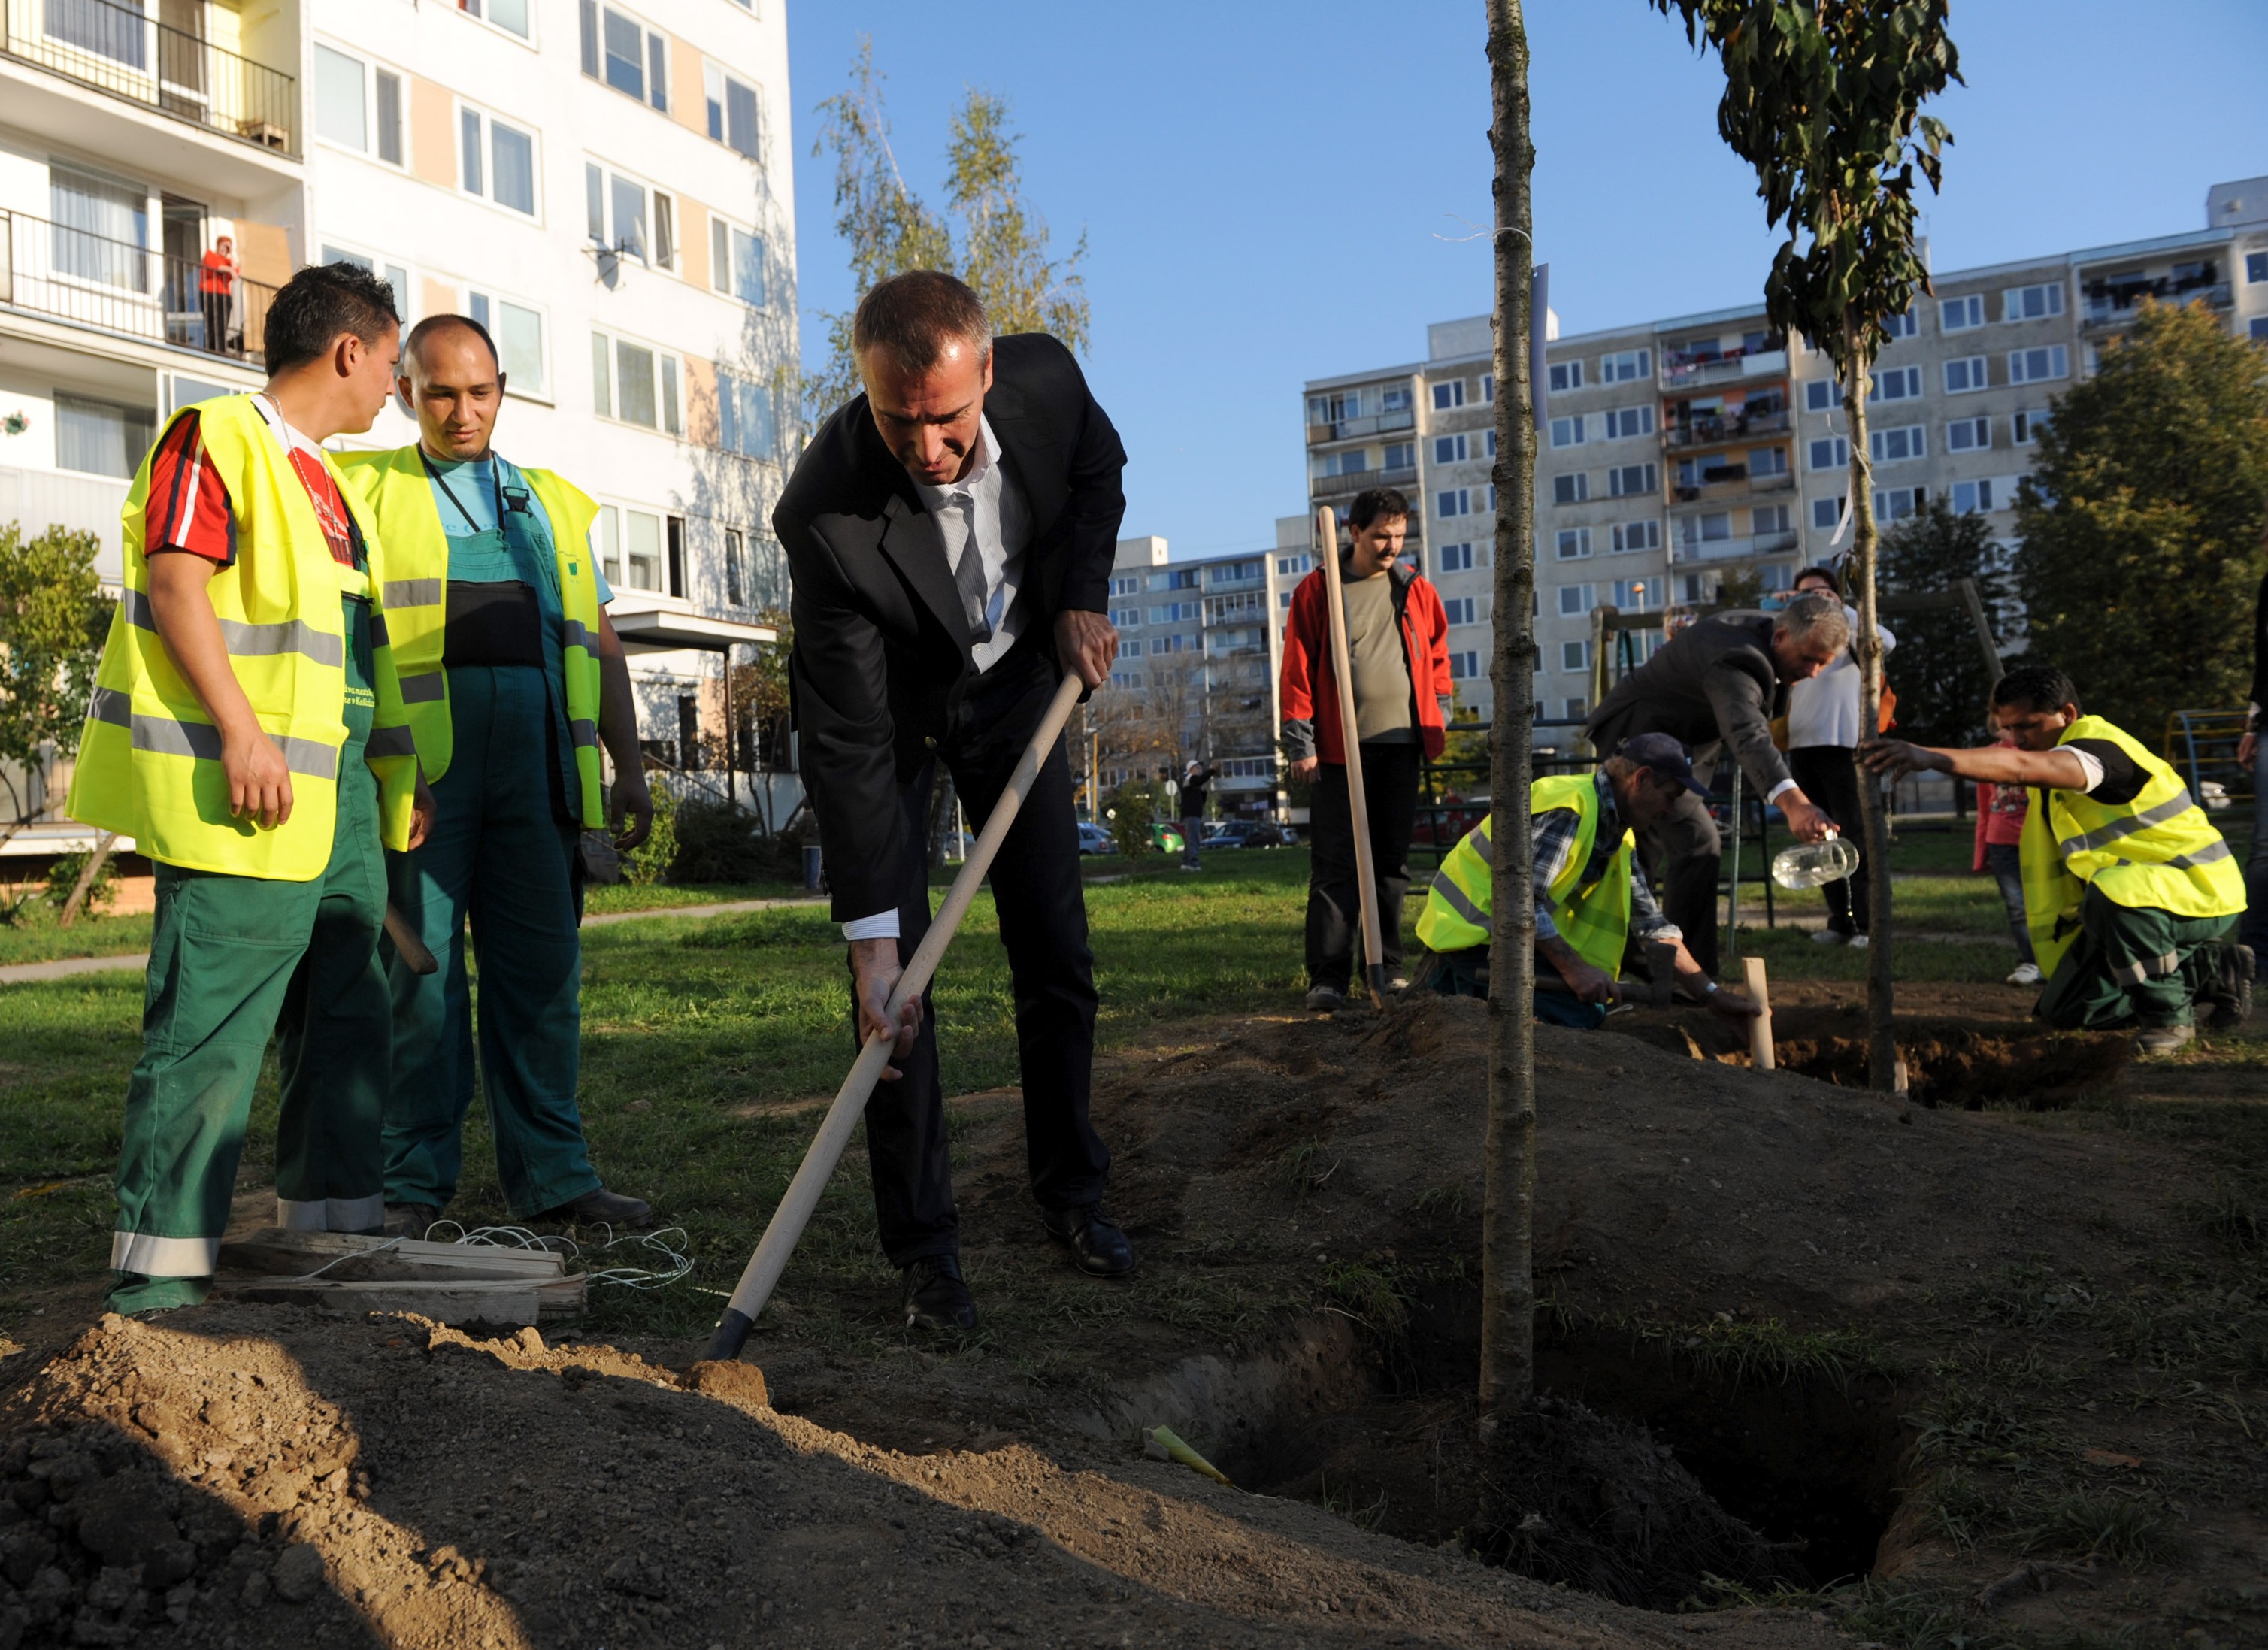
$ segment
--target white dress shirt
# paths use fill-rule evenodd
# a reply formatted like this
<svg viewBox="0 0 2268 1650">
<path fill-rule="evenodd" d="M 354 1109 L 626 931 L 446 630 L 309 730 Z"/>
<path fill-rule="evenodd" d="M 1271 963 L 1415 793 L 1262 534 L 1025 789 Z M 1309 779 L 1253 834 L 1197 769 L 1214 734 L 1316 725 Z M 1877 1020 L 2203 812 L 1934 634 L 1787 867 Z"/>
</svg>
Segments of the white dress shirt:
<svg viewBox="0 0 2268 1650">
<path fill-rule="evenodd" d="M 1861 676 L 1852 648 L 1848 645 L 1820 675 L 1793 684 L 1790 689 L 1787 716 L 1789 748 L 1834 747 L 1854 748 L 1861 736 L 1860 698 Z M 1886 627 L 1876 626 L 1885 655 L 1896 647 L 1896 638 Z M 1844 612 L 1854 637 L 1859 624 L 1857 611 L 1846 605 Z"/>
<path fill-rule="evenodd" d="M 984 572 L 987 616 L 991 627 L 991 637 L 971 646 L 971 660 L 980 675 L 1005 656 L 1021 634 L 1027 618 L 1020 598 L 1031 528 L 1028 505 L 1020 489 L 998 461 L 998 446 L 988 421 L 980 417 L 978 441 L 962 478 L 944 487 L 913 482 L 927 512 L 936 519 L 949 567 L 957 576 L 966 555 L 978 554 Z M 898 937 L 898 913 L 894 909 L 843 923 L 846 941 Z"/>
</svg>

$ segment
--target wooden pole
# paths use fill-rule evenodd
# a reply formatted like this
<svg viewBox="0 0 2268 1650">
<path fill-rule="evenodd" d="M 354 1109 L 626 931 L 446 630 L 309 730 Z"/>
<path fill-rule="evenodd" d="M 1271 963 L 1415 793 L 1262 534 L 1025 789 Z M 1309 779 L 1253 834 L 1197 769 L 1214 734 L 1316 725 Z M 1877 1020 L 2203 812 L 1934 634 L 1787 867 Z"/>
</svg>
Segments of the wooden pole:
<svg viewBox="0 0 2268 1650">
<path fill-rule="evenodd" d="M 893 1036 L 878 1031 L 865 1042 L 762 1237 L 703 1356 L 704 1359 L 735 1359 L 778 1280 L 859 1120 L 892 1050 Z M 915 954 L 908 962 L 887 1005 L 887 1020 L 895 1025 L 904 1005 L 924 992 L 1049 751 L 1056 746 L 1083 689 L 1079 676 L 1065 677 Z"/>
<path fill-rule="evenodd" d="M 1358 733 L 1356 704 L 1340 569 L 1339 541 L 1335 512 L 1329 505 L 1318 511 L 1318 530 L 1326 567 L 1327 608 L 1351 819 L 1364 946 L 1364 978 L 1374 1007 L 1383 1009 L 1386 980 L 1382 953 L 1382 915 L 1379 906 Z"/>
<path fill-rule="evenodd" d="M 68 930 L 72 927 L 89 897 L 92 888 L 107 860 L 116 838 L 114 833 L 101 832 L 77 880 L 58 922 L 58 927 Z"/>
<path fill-rule="evenodd" d="M 1752 1021 L 1750 1029 L 1752 1060 L 1756 1069 L 1768 1071 L 1775 1069 L 1774 1039 L 1764 959 L 1752 955 L 1743 959 L 1746 989 L 1761 1011 Z"/>
</svg>

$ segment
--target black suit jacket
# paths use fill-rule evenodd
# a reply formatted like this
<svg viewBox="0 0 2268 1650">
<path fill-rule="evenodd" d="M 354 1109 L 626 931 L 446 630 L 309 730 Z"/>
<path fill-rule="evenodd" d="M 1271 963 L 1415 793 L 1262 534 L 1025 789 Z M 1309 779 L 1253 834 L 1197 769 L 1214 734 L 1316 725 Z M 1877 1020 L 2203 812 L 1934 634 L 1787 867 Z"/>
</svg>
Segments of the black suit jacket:
<svg viewBox="0 0 2268 1650">
<path fill-rule="evenodd" d="M 968 630 L 940 535 L 909 474 L 881 441 L 863 393 L 828 418 L 801 457 L 772 517 L 792 573 L 793 637 L 790 683 L 800 770 L 818 821 L 837 921 L 896 909 L 905 829 L 897 793 L 927 763 L 973 674 Z M 983 404 L 1005 471 L 1023 490 L 1032 524 L 1020 591 L 1026 641 L 1048 645 L 1057 613 L 1104 610 L 1123 506 L 1123 447 L 1068 349 L 1049 335 L 1031 333 L 993 340 L 993 385 Z"/>
<path fill-rule="evenodd" d="M 1621 740 L 1646 732 L 1668 733 L 1697 752 L 1721 740 L 1737 758 L 1760 796 L 1790 777 L 1784 756 L 1772 744 L 1769 721 L 1785 709 L 1786 696 L 1770 646 L 1778 621 L 1771 615 L 1737 609 L 1700 620 L 1670 639 L 1652 659 L 1616 683 L 1589 718 L 1585 731 L 1602 755 L 1610 754 Z"/>
</svg>

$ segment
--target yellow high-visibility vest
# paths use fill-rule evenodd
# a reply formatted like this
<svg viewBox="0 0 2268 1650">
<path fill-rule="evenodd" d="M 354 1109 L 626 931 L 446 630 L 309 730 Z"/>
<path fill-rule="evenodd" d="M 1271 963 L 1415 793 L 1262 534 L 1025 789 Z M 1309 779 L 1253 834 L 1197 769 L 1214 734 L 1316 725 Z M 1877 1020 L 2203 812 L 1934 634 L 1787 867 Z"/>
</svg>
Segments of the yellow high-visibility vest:
<svg viewBox="0 0 2268 1650">
<path fill-rule="evenodd" d="M 342 467 L 389 542 L 387 595 L 390 633 L 416 740 L 429 781 L 440 779 L 453 760 L 453 739 L 444 656 L 448 573 L 448 542 L 416 444 L 394 452 L 347 454 Z M 561 642 L 565 711 L 579 785 L 579 814 L 585 829 L 602 829 L 601 773 L 598 733 L 600 696 L 598 584 L 587 534 L 599 508 L 588 496 L 548 470 L 521 469 L 550 529 L 563 621 Z"/>
<path fill-rule="evenodd" d="M 1627 828 L 1603 877 L 1587 887 L 1579 882 L 1595 846 L 1600 813 L 1594 777 L 1587 773 L 1538 778 L 1530 787 L 1530 815 L 1572 807 L 1579 819 L 1577 849 L 1547 890 L 1550 916 L 1562 938 L 1587 961 L 1613 975 L 1620 970 L 1632 910 L 1631 879 L 1635 838 Z M 1421 941 L 1439 954 L 1488 944 L 1491 938 L 1492 814 L 1457 843 L 1435 876 L 1417 926 Z"/>
<path fill-rule="evenodd" d="M 2080 740 L 2109 740 L 2124 753 L 2148 776 L 2142 791 L 2129 803 L 2107 805 L 2080 791 L 2036 788 L 2019 843 L 2027 924 L 2043 975 L 2051 976 L 2080 930 L 2080 902 L 2090 884 L 2125 908 L 2159 908 L 2189 918 L 2235 915 L 2247 906 L 2243 879 L 2229 849 L 2172 768 L 2105 718 L 2082 715 L 2058 739 L 2058 748 Z"/>
<path fill-rule="evenodd" d="M 269 829 L 230 814 L 219 732 L 156 632 L 144 542 L 151 461 L 145 454 L 123 506 L 123 593 L 106 640 L 66 807 L 75 820 L 132 836 L 145 857 L 187 868 L 282 880 L 306 881 L 321 874 L 331 858 L 346 689 L 343 593 L 371 596 L 376 714 L 364 759 L 380 784 L 380 821 L 387 845 L 406 848 L 417 771 L 416 753 L 385 629 L 383 547 L 348 489 L 341 488 L 368 549 L 368 575 L 336 563 L 304 485 L 249 396 L 230 395 L 195 405 L 203 453 L 225 486 L 235 523 L 237 556 L 206 586 L 235 676 L 261 726 L 284 751 L 295 799 L 290 819 Z"/>
</svg>

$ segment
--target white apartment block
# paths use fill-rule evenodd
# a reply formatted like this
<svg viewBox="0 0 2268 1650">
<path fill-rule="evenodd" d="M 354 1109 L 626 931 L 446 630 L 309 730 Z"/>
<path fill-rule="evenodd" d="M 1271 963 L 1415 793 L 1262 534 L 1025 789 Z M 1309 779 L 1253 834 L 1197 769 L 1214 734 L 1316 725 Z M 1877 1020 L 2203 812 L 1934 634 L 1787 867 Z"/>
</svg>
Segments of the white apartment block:
<svg viewBox="0 0 2268 1650">
<path fill-rule="evenodd" d="M 1847 493 L 1848 428 L 1827 357 L 1770 331 L 1761 304 L 1547 340 L 1536 465 L 1537 706 L 1547 721 L 1580 718 L 1591 691 L 1593 608 L 1646 612 L 1710 604 L 1725 573 L 1755 574 L 1767 592 L 1788 587 L 1799 568 L 1832 558 Z M 2268 177 L 2213 186 L 2201 231 L 1936 275 L 1935 291 L 1899 319 L 1874 374 L 1868 408 L 1876 517 L 1891 525 L 1940 493 L 1958 510 L 1987 514 L 2005 543 L 2013 535 L 2014 492 L 2054 397 L 2092 372 L 2098 350 L 2129 325 L 2142 300 L 2205 304 L 2239 334 L 2268 343 Z M 1489 316 L 1430 326 L 1425 360 L 1312 381 L 1303 390 L 1311 501 L 1344 505 L 1363 486 L 1395 485 L 1411 496 L 1418 562 L 1447 604 L 1461 707 L 1489 715 L 1494 436 Z M 1638 633 L 1640 654 L 1660 644 L 1656 631 Z"/>
<path fill-rule="evenodd" d="M 509 381 L 497 446 L 517 463 L 556 469 L 601 502 L 596 544 L 642 690 L 642 732 L 663 760 L 722 766 L 725 649 L 768 638 L 755 614 L 785 600 L 785 571 L 767 522 L 794 447 L 795 287 L 786 35 L 777 0 L 0 0 L 0 520 L 92 529 L 102 536 L 106 577 L 119 577 L 119 515 L 131 475 L 160 422 L 180 405 L 261 383 L 261 335 L 269 297 L 302 263 L 351 258 L 389 277 L 406 321 L 451 311 L 480 318 L 497 339 Z M 225 298 L 203 294 L 199 261 L 223 234 L 233 238 L 243 277 Z M 357 446 L 408 444 L 416 425 L 395 406 Z"/>
</svg>

